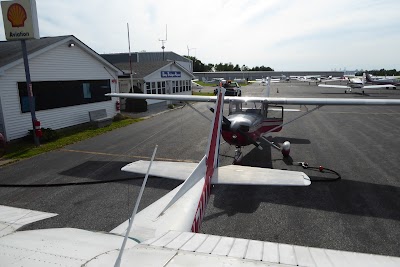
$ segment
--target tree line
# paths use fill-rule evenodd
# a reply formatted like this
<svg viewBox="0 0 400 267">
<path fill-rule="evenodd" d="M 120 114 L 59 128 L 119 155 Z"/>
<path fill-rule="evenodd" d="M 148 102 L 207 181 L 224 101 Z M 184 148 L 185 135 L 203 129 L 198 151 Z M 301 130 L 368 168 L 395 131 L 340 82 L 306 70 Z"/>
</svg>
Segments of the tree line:
<svg viewBox="0 0 400 267">
<path fill-rule="evenodd" d="M 271 67 L 259 66 L 254 67 L 250 68 L 249 67 L 245 65 L 239 66 L 239 64 L 234 65 L 231 62 L 227 63 L 212 64 L 212 63 L 205 64 L 195 57 L 187 56 L 183 56 L 193 61 L 193 72 L 203 72 L 224 71 L 275 71 Z"/>
<path fill-rule="evenodd" d="M 362 76 L 364 72 L 366 72 L 375 76 L 400 76 L 400 71 L 398 71 L 395 69 L 389 70 L 381 69 L 379 70 L 361 70 L 355 73 L 357 74 L 354 75 L 358 76 Z"/>
</svg>

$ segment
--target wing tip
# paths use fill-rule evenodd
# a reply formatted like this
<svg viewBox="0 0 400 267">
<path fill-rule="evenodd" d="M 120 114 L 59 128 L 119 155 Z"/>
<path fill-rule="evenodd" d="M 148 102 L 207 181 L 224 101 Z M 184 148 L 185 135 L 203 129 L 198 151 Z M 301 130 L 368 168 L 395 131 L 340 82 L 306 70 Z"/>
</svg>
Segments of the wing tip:
<svg viewBox="0 0 400 267">
<path fill-rule="evenodd" d="M 311 184 L 311 180 L 308 176 L 308 174 L 307 176 L 304 172 L 303 175 L 304 182 L 303 180 L 304 183 L 304 186 L 309 186 Z"/>
</svg>

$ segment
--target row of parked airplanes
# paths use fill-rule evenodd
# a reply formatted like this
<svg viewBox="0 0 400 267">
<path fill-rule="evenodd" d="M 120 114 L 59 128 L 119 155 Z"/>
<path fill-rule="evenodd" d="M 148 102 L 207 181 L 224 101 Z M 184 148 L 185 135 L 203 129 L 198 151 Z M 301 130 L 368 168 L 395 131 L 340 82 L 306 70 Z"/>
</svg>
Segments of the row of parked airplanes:
<svg viewBox="0 0 400 267">
<path fill-rule="evenodd" d="M 365 93 L 364 89 L 396 89 L 396 86 L 400 86 L 400 77 L 393 77 L 389 78 L 385 77 L 374 77 L 367 73 L 363 73 L 363 76 L 360 78 L 353 75 L 346 75 L 342 77 L 337 77 L 316 75 L 296 76 L 288 76 L 282 75 L 278 77 L 270 77 L 269 79 L 271 83 L 274 83 L 286 81 L 286 82 L 294 80 L 294 81 L 307 82 L 310 84 L 315 82 L 319 87 L 334 88 L 343 89 L 345 93 L 351 92 L 355 89 L 361 90 L 362 94 Z M 264 78 L 252 80 L 242 79 L 234 79 L 235 82 L 244 82 L 265 85 L 267 84 L 267 78 L 262 77 Z M 213 78 L 209 83 L 224 83 L 227 81 L 223 78 Z M 199 80 L 192 80 L 192 86 L 199 89 L 203 87 L 195 82 Z M 330 84 L 332 82 L 346 82 L 346 85 Z"/>
</svg>

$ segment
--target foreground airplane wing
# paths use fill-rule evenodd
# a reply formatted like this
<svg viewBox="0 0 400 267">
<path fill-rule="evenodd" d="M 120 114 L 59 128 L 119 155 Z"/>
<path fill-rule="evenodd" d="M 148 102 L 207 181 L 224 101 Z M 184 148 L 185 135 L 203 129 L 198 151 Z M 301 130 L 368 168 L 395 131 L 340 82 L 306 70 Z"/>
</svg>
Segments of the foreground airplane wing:
<svg viewBox="0 0 400 267">
<path fill-rule="evenodd" d="M 305 173 L 301 172 L 272 169 L 251 167 L 236 165 L 227 165 L 229 166 L 218 167 L 214 173 L 211 182 L 213 184 L 261 185 L 300 186 L 306 186 L 311 184 L 310 179 Z M 154 176 L 179 180 L 185 180 L 193 171 L 197 165 L 196 163 L 173 162 L 154 161 L 149 174 Z M 141 160 L 129 164 L 122 168 L 123 171 L 142 174 L 146 174 L 150 162 Z"/>
<path fill-rule="evenodd" d="M 133 240 L 129 239 L 122 259 L 121 266 L 166 266 L 230 266 L 234 267 L 281 266 L 299 266 L 308 267 L 323 266 L 346 267 L 361 266 L 368 267 L 400 267 L 400 258 L 394 257 L 301 246 L 279 243 L 194 233 L 174 231 L 169 231 L 155 238 L 139 244 Z M 98 266 L 114 266 L 122 240 L 121 236 L 105 233 L 96 233 L 89 231 L 67 228 L 52 229 L 17 232 L 0 239 L 1 254 L 0 258 L 1 266 L 85 266 L 89 267 Z"/>
</svg>

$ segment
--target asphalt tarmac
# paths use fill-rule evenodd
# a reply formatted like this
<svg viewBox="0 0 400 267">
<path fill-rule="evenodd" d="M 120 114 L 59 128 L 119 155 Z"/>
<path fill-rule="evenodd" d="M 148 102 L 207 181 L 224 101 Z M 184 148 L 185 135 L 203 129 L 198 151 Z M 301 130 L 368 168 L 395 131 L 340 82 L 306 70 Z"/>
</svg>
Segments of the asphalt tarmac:
<svg viewBox="0 0 400 267">
<path fill-rule="evenodd" d="M 230 186 L 226 185 L 214 186 L 201 229 L 204 233 L 300 245 L 394 256 L 400 256 L 400 140 L 400 107 L 365 107 L 336 107 L 322 108 L 284 127 L 281 132 L 271 134 L 269 138 L 279 143 L 288 140 L 292 143 L 290 159 L 283 159 L 281 153 L 265 145 L 262 151 L 250 146 L 243 148 L 243 165 L 304 171 L 314 180 L 309 187 Z M 94 181 L 134 177 L 134 175 L 120 171 L 121 167 L 133 161 L 150 158 L 154 148 L 158 144 L 157 160 L 164 160 L 197 162 L 204 156 L 210 126 L 208 121 L 188 107 L 183 107 L 64 148 L 12 164 L 0 167 L 0 183 L 23 183 L 28 184 Z M 60 214 L 55 217 L 27 225 L 21 230 L 61 227 L 72 227 L 97 231 L 109 231 L 127 219 L 132 210 L 142 182 L 141 177 L 131 181 L 81 186 L 38 188 L 0 188 L 0 204 Z M 272 96 L 286 97 L 359 98 L 376 98 L 385 99 L 400 98 L 400 90 L 365 90 L 367 95 L 355 94 L 346 94 L 340 89 L 323 88 L 298 82 L 272 84 Z M 144 208 L 177 186 L 180 182 L 159 178 L 150 178 L 139 208 Z M 306 161 L 311 166 L 323 166 L 339 173 L 343 179 L 334 182 L 316 181 L 337 176 L 290 165 L 292 161 Z M 220 153 L 220 165 L 231 165 L 234 148 L 222 142 Z M 251 85 L 242 87 L 243 95 L 262 95 L 266 86 Z M 205 103 L 198 103 L 194 106 L 208 117 L 212 116 Z M 300 112 L 285 112 L 285 122 L 297 116 Z"/>
</svg>

